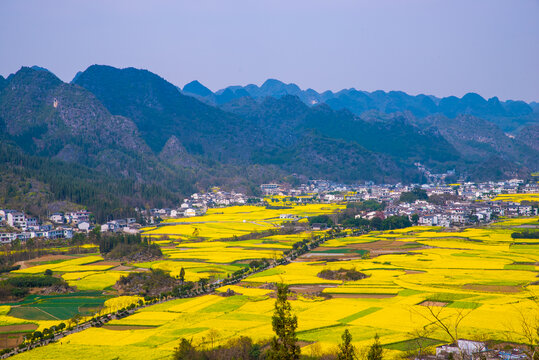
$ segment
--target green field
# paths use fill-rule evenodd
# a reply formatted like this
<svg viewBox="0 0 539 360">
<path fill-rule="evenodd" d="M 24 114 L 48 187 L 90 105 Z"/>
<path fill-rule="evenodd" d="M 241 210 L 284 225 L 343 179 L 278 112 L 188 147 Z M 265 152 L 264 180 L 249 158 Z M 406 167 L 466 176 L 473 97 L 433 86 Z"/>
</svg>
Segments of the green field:
<svg viewBox="0 0 539 360">
<path fill-rule="evenodd" d="M 98 292 L 78 292 L 73 294 L 43 296 L 29 295 L 23 302 L 16 304 L 12 304 L 11 309 L 7 315 L 23 319 L 32 320 L 66 320 L 72 318 L 75 314 L 90 315 L 95 313 L 98 308 L 103 306 L 104 302 L 111 296 L 105 296 Z"/>
</svg>

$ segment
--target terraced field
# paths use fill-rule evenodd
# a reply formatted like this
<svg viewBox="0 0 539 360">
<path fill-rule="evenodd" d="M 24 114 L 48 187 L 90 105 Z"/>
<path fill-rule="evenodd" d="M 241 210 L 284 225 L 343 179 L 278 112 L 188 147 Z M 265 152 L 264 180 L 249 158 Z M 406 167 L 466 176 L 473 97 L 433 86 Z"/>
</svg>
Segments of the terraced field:
<svg viewBox="0 0 539 360">
<path fill-rule="evenodd" d="M 390 357 L 398 357 L 404 351 L 413 348 L 414 333 L 425 326 L 431 330 L 427 335 L 431 345 L 449 341 L 448 336 L 434 326 L 428 309 L 435 309 L 450 324 L 464 315 L 458 337 L 522 341 L 518 333 L 520 314 L 533 318 L 539 314 L 531 295 L 538 292 L 539 240 L 516 241 L 509 235 L 522 224 L 539 224 L 538 218 L 503 221 L 487 228 L 476 228 L 459 231 L 447 231 L 437 228 L 417 227 L 330 240 L 314 251 L 285 266 L 281 266 L 250 276 L 240 284 L 219 289 L 220 294 L 231 288 L 237 295 L 224 297 L 217 294 L 188 299 L 176 300 L 145 308 L 126 318 L 111 322 L 107 328 L 94 328 L 66 337 L 60 342 L 20 355 L 16 359 L 44 359 L 59 358 L 67 352 L 75 359 L 107 359 L 119 356 L 123 359 L 159 359 L 169 357 L 181 337 L 192 338 L 196 344 L 208 345 L 211 337 L 218 342 L 240 335 L 250 336 L 259 341 L 272 337 L 271 320 L 274 301 L 272 283 L 282 281 L 291 285 L 295 293 L 291 301 L 294 312 L 298 315 L 299 335 L 305 354 L 335 347 L 344 329 L 349 329 L 357 346 L 361 348 L 370 344 L 375 334 L 379 335 Z M 146 266 L 163 266 L 174 272 L 178 263 L 195 263 L 205 266 L 189 271 L 194 278 L 198 270 L 207 271 L 211 265 L 226 274 L 226 266 L 237 266 L 251 251 L 265 254 L 270 244 L 273 252 L 288 246 L 304 235 L 281 236 L 231 244 L 227 242 L 200 242 L 163 246 L 178 257 Z M 354 281 L 329 280 L 317 276 L 324 269 L 338 270 L 342 268 L 356 270 L 368 275 L 365 279 Z"/>
</svg>

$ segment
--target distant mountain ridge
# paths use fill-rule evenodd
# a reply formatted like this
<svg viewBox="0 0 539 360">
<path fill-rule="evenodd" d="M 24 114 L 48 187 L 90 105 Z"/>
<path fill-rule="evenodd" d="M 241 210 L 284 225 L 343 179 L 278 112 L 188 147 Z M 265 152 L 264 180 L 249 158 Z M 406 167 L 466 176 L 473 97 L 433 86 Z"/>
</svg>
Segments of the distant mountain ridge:
<svg viewBox="0 0 539 360">
<path fill-rule="evenodd" d="M 409 95 L 400 91 L 393 91 L 385 92 L 380 90 L 372 92 L 361 91 L 353 88 L 341 90 L 337 92 L 327 91 L 320 93 L 312 89 L 303 90 L 295 84 L 287 84 L 275 79 L 268 79 L 260 86 L 252 84 L 244 86 L 231 86 L 214 93 L 197 81 L 197 88 L 206 90 L 202 91 L 193 89 L 193 82 L 186 85 L 181 91 L 186 94 L 194 96 L 211 104 L 220 105 L 240 97 L 249 96 L 254 98 L 273 97 L 280 97 L 286 95 L 293 95 L 298 97 L 305 103 L 309 105 L 324 103 L 337 110 L 347 109 L 358 115 L 371 110 L 389 114 L 399 112 L 410 112 L 417 117 L 423 117 L 438 114 L 451 118 L 461 114 L 471 115 L 483 118 L 495 123 L 504 131 L 514 131 L 529 123 L 539 122 L 539 114 L 533 112 L 537 103 L 528 104 L 523 101 L 500 101 L 496 96 L 487 100 L 475 93 L 469 93 L 460 98 L 453 96 L 439 98 L 429 95 Z"/>
</svg>

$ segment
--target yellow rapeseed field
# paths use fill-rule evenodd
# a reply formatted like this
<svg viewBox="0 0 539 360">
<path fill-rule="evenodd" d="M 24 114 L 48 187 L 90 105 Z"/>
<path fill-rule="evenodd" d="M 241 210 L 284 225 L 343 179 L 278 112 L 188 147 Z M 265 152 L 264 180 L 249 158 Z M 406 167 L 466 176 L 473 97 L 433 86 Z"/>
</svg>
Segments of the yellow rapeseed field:
<svg viewBox="0 0 539 360">
<path fill-rule="evenodd" d="M 535 193 L 528 193 L 526 194 L 501 194 L 497 196 L 492 200 L 496 201 L 513 202 L 517 202 L 519 203 L 523 201 L 535 202 L 539 202 L 539 194 Z"/>
<path fill-rule="evenodd" d="M 208 338 L 210 331 L 216 330 L 216 344 L 241 335 L 250 336 L 256 341 L 272 338 L 271 318 L 275 301 L 271 283 L 284 281 L 298 294 L 290 298 L 293 311 L 298 317 L 298 338 L 307 345 L 301 350 L 306 354 L 335 348 L 345 328 L 350 331 L 358 349 L 370 345 L 375 334 L 379 334 L 381 342 L 391 348 L 386 354 L 390 359 L 403 355 L 395 344 L 412 339 L 411 333 L 431 323 L 426 305 L 436 304 L 447 321 L 452 321 L 460 312 L 468 314 L 461 323 L 459 338 L 487 337 L 497 340 L 522 341 L 515 330 L 518 326 L 518 314 L 538 311 L 530 297 L 539 287 L 535 284 L 539 268 L 539 246 L 523 245 L 511 238 L 511 226 L 538 221 L 528 218 L 499 225 L 455 231 L 429 227 L 417 227 L 329 240 L 315 258 L 308 257 L 252 275 L 239 284 L 220 288 L 217 293 L 233 290 L 237 295 L 225 297 L 214 294 L 193 298 L 175 300 L 141 309 L 131 316 L 112 322 L 110 328 L 94 328 L 68 336 L 59 342 L 15 357 L 19 359 L 51 359 L 67 353 L 73 354 L 73 359 L 108 359 L 118 356 L 123 359 L 159 359 L 169 357 L 182 337 L 192 339 L 196 346 L 210 346 Z M 288 236 L 282 235 L 247 241 L 214 241 L 209 229 L 207 241 L 195 241 L 187 236 L 179 242 L 169 243 L 163 249 L 168 258 L 154 262 L 137 265 L 149 268 L 161 268 L 176 275 L 183 266 L 189 279 L 197 279 L 198 274 L 219 273 L 223 276 L 250 259 L 277 256 L 307 234 Z M 247 207 L 214 209 L 204 217 L 181 220 L 202 227 L 201 219 L 218 223 L 219 216 L 240 224 L 245 220 L 270 226 L 276 225 L 279 212 L 263 208 Z M 317 276 L 324 269 L 336 270 L 342 268 L 359 270 L 368 277 L 355 281 L 329 280 Z M 408 249 L 396 245 L 395 250 L 383 252 L 378 256 L 349 258 L 349 252 L 372 248 L 374 242 L 381 244 L 417 244 Z M 428 337 L 445 343 L 450 340 L 446 334 L 433 328 Z M 333 254 L 330 261 L 324 260 L 324 247 Z M 88 277 L 98 275 L 99 271 L 89 271 Z M 63 276 L 70 279 L 81 272 Z"/>
</svg>

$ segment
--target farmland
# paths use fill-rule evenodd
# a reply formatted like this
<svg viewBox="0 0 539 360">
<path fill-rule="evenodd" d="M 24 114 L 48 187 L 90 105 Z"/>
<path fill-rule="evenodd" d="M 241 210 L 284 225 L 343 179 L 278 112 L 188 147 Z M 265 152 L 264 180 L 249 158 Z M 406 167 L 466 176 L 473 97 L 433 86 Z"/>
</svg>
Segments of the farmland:
<svg viewBox="0 0 539 360">
<path fill-rule="evenodd" d="M 246 278 L 240 284 L 222 287 L 214 294 L 194 298 L 174 300 L 140 309 L 134 315 L 110 322 L 105 328 L 93 328 L 68 336 L 57 343 L 19 355 L 17 359 L 47 359 L 60 357 L 68 351 L 73 359 L 97 358 L 156 359 L 169 357 L 181 337 L 192 338 L 196 345 L 209 346 L 209 337 L 218 342 L 245 334 L 256 340 L 265 340 L 272 336 L 271 319 L 274 301 L 272 283 L 282 281 L 289 284 L 295 293 L 291 298 L 292 307 L 298 318 L 298 336 L 303 345 L 302 352 L 309 355 L 336 347 L 345 328 L 351 332 L 356 346 L 362 348 L 370 344 L 375 334 L 379 334 L 389 357 L 396 357 L 413 345 L 414 333 L 433 322 L 427 311 L 434 306 L 449 323 L 464 315 L 459 332 L 461 338 L 523 341 L 518 332 L 520 314 L 533 314 L 537 309 L 529 297 L 538 291 L 539 242 L 536 238 L 517 243 L 510 234 L 522 224 L 539 225 L 537 217 L 502 221 L 487 227 L 450 231 L 434 227 L 417 227 L 332 239 L 289 264 L 269 269 Z M 184 266 L 187 276 L 192 279 L 211 274 L 222 277 L 243 265 L 249 259 L 278 256 L 295 242 L 310 234 L 275 235 L 253 240 L 222 240 L 222 234 L 241 236 L 251 226 L 269 228 L 279 221 L 273 210 L 257 208 L 260 214 L 243 213 L 240 208 L 230 208 L 230 213 L 221 214 L 211 213 L 204 217 L 188 219 L 183 223 L 147 230 L 150 235 L 170 234 L 170 239 L 158 240 L 166 259 L 144 264 L 128 264 L 133 267 L 161 268 L 175 274 Z M 368 277 L 355 281 L 329 280 L 317 276 L 324 269 L 336 270 L 345 268 L 359 271 Z M 451 341 L 447 335 L 432 325 L 427 336 L 431 345 Z M 80 271 L 83 266 L 99 266 L 99 262 L 79 264 L 66 264 L 55 269 Z M 220 214 L 225 225 L 232 225 L 221 233 L 217 229 Z M 115 272 L 114 268 L 88 270 L 95 273 Z M 234 290 L 235 296 L 218 296 L 229 289 Z M 193 235 L 195 225 L 199 229 L 198 240 Z"/>
<path fill-rule="evenodd" d="M 492 200 L 495 201 L 516 202 L 518 203 L 527 202 L 535 203 L 539 202 L 539 194 L 535 193 L 528 193 L 526 194 L 501 194 L 497 196 Z"/>
<path fill-rule="evenodd" d="M 281 213 L 303 217 L 331 213 L 345 206 L 333 204 L 310 204 L 308 205 L 288 206 L 282 209 L 268 209 L 264 207 L 256 206 L 238 206 L 222 208 L 209 209 L 207 214 L 203 216 L 190 218 L 165 220 L 159 227 L 149 228 L 144 232 L 145 235 L 157 238 L 163 236 L 173 239 L 188 240 L 198 239 L 213 240 L 245 235 L 253 232 L 266 230 L 278 227 L 283 221 L 280 217 Z"/>
<path fill-rule="evenodd" d="M 131 271 L 147 271 L 151 269 L 162 269 L 174 277 L 179 276 L 180 270 L 185 269 L 185 281 L 197 281 L 202 278 L 222 279 L 239 270 L 248 267 L 249 262 L 256 259 L 277 259 L 282 257 L 283 251 L 292 249 L 293 244 L 305 238 L 311 234 L 301 233 L 287 235 L 269 235 L 261 238 L 246 240 L 235 240 L 235 237 L 266 230 L 278 230 L 283 220 L 278 217 L 284 212 L 300 216 L 306 216 L 333 212 L 342 206 L 336 205 L 308 205 L 282 210 L 269 210 L 262 207 L 233 207 L 210 210 L 206 216 L 186 219 L 180 224 L 167 222 L 158 228 L 146 228 L 144 236 L 150 236 L 161 248 L 165 258 L 156 261 L 137 263 L 124 263 L 104 259 L 98 252 L 82 255 L 51 255 L 23 262 L 19 270 L 12 271 L 11 276 L 24 275 L 42 275 L 46 270 L 51 270 L 55 276 L 63 278 L 69 285 L 77 288 L 75 293 L 46 296 L 38 295 L 30 295 L 24 301 L 6 305 L 3 309 L 3 331 L 11 336 L 18 336 L 32 330 L 47 328 L 60 322 L 68 320 L 77 314 L 85 316 L 90 315 L 109 305 L 117 294 L 113 286 L 121 276 L 125 276 Z M 14 342 L 0 339 L 0 347 L 12 347 Z M 157 231 L 162 231 L 170 236 L 155 235 Z M 195 228 L 200 230 L 197 236 L 192 235 Z M 136 301 L 127 302 L 124 306 Z M 11 326 L 18 326 L 15 330 Z M 118 309 L 123 306 L 114 306 Z"/>
</svg>

